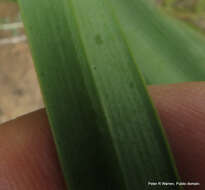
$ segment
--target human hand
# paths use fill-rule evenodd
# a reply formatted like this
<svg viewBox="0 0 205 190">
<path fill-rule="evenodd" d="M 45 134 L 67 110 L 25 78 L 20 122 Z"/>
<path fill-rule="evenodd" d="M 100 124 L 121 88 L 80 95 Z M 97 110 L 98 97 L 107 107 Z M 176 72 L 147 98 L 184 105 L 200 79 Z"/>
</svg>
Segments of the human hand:
<svg viewBox="0 0 205 190">
<path fill-rule="evenodd" d="M 44 110 L 39 110 L 4 124 L 0 128 L 0 190 L 66 190 L 65 186 L 58 162 L 56 152 L 46 114 Z M 187 83 L 174 85 L 156 86 L 151 86 L 148 88 L 158 111 L 174 155 L 175 161 L 183 182 L 199 182 L 201 185 L 194 188 L 193 186 L 189 187 L 191 189 L 205 189 L 205 85 L 204 81 L 199 83 Z M 184 188 L 188 189 L 188 186 Z"/>
</svg>

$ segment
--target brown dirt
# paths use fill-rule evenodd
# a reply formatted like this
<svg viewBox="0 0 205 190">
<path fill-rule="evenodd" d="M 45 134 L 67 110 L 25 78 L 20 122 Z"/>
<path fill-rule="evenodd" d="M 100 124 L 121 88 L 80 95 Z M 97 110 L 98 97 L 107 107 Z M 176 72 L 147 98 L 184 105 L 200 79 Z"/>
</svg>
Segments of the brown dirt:
<svg viewBox="0 0 205 190">
<path fill-rule="evenodd" d="M 0 123 L 14 118 L 21 115 L 32 111 L 38 109 L 43 106 L 40 93 L 39 87 L 37 81 L 36 75 L 34 70 L 30 53 L 27 43 L 20 43 L 16 45 L 9 45 L 0 47 L 0 84 L 1 88 L 0 95 Z"/>
<path fill-rule="evenodd" d="M 7 121 L 19 116 L 43 107 L 43 105 L 39 88 L 30 53 L 27 43 L 21 43 L 14 45 L 1 45 L 0 48 L 0 109 L 0 123 Z M 4 3 L 0 2 L 0 19 L 9 18 L 10 22 L 11 20 L 15 21 L 18 14 L 18 6 L 14 3 Z M 3 31 L 0 36 L 0 39 L 7 37 L 13 37 L 8 31 L 5 36 Z"/>
<path fill-rule="evenodd" d="M 10 3 L 6 2 L 1 2 L 0 0 L 0 18 L 8 18 L 12 20 L 15 20 L 17 15 L 18 15 L 19 9 L 17 5 L 15 4 L 17 3 L 8 2 Z"/>
</svg>

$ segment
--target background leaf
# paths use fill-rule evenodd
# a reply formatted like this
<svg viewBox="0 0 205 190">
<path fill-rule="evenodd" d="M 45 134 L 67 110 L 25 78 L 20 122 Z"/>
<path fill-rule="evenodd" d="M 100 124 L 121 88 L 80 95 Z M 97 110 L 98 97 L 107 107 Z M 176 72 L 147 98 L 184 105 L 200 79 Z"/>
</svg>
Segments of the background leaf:
<svg viewBox="0 0 205 190">
<path fill-rule="evenodd" d="M 187 26 L 181 22 L 172 19 L 160 11 L 156 11 L 156 8 L 145 0 L 137 0 L 129 1 L 129 3 L 119 2 L 116 0 L 111 0 L 115 9 L 113 8 L 126 38 L 131 51 L 134 56 L 135 61 L 143 73 L 146 80 L 147 84 L 162 84 L 182 82 L 197 81 L 205 80 L 205 43 L 204 38 L 198 33 L 192 30 Z"/>
</svg>

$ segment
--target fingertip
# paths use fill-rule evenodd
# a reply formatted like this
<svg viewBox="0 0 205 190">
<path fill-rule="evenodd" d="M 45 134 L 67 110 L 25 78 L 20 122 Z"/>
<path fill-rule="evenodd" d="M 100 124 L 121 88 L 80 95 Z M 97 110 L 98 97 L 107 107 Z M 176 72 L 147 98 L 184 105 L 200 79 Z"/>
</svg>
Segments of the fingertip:
<svg viewBox="0 0 205 190">
<path fill-rule="evenodd" d="M 0 153 L 1 157 L 0 162 L 0 190 L 2 186 L 3 188 L 8 190 L 12 189 L 19 190 L 37 190 L 41 189 L 48 190 L 64 190 L 65 188 L 64 182 L 58 162 L 55 148 L 49 126 L 47 118 L 44 110 L 39 110 L 41 111 L 34 112 L 12 121 L 4 124 L 0 128 Z"/>
<path fill-rule="evenodd" d="M 205 189 L 205 124 L 205 85 L 204 81 L 199 83 L 188 83 L 169 85 L 165 85 L 153 86 L 149 87 L 149 91 L 155 104 L 166 132 L 176 163 L 178 169 L 183 182 L 184 181 L 187 182 L 198 182 L 201 184 L 197 189 Z M 190 188 L 192 189 L 195 187 L 191 186 Z"/>
<path fill-rule="evenodd" d="M 56 154 L 55 146 L 53 140 L 50 130 L 46 114 L 44 110 L 41 110 L 24 116 L 13 121 L 3 124 L 0 128 L 0 153 L 1 157 L 0 162 L 0 189 L 13 190 L 35 190 L 40 189 L 47 190 L 62 190 L 66 189 Z M 174 85 L 158 86 L 153 86 L 149 87 L 149 91 L 156 106 L 163 124 L 176 161 L 176 164 L 183 181 L 197 182 L 202 183 L 198 189 L 205 189 L 204 181 L 205 181 L 205 123 L 205 83 L 201 82 L 202 83 L 187 83 Z"/>
</svg>

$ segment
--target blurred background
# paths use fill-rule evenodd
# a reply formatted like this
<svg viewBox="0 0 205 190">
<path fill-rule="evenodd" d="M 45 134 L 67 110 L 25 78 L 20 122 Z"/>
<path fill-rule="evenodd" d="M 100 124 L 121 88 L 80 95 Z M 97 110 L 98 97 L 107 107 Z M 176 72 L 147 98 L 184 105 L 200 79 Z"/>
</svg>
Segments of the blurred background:
<svg viewBox="0 0 205 190">
<path fill-rule="evenodd" d="M 42 108 L 43 104 L 36 76 L 32 62 L 32 60 L 21 20 L 18 7 L 16 3 L 11 1 L 4 0 L 0 0 L 0 123 L 2 123 L 15 118 L 19 116 L 38 109 Z M 205 35 L 205 0 L 149 0 L 155 2 L 157 6 L 162 9 L 168 14 L 176 18 L 181 20 L 199 32 Z"/>
<path fill-rule="evenodd" d="M 39 88 L 30 53 L 29 49 L 24 32 L 22 23 L 20 18 L 19 11 L 17 4 L 13 2 L 3 1 L 0 0 L 0 123 L 13 119 L 19 116 L 43 107 L 43 105 Z"/>
</svg>

